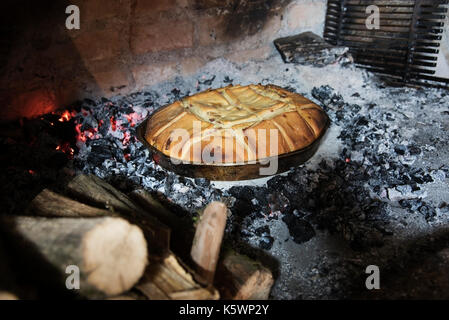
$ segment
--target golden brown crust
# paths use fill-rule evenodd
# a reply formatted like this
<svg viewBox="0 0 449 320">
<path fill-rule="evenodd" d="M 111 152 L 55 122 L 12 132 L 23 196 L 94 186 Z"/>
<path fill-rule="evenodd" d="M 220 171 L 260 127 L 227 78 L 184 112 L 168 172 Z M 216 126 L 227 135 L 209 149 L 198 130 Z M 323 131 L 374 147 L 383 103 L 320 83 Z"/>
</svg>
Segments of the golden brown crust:
<svg viewBox="0 0 449 320">
<path fill-rule="evenodd" d="M 306 147 L 316 140 L 325 128 L 327 121 L 327 116 L 319 106 L 302 96 L 273 85 L 262 85 L 236 86 L 231 85 L 223 88 L 205 91 L 183 99 L 161 109 L 152 115 L 148 121 L 145 137 L 148 143 L 168 156 L 187 161 L 200 163 L 214 161 L 205 159 L 205 154 L 223 163 L 233 163 L 256 160 L 267 157 L 295 151 Z"/>
</svg>

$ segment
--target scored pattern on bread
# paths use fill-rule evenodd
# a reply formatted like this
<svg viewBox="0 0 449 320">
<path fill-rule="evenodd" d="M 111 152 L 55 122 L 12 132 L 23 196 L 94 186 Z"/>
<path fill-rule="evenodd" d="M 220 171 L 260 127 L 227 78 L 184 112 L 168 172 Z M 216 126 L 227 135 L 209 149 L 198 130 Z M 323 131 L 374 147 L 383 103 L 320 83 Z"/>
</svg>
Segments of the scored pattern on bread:
<svg viewBox="0 0 449 320">
<path fill-rule="evenodd" d="M 209 156 L 223 163 L 235 163 L 258 160 L 267 157 L 295 151 L 306 147 L 315 141 L 321 134 L 327 124 L 327 116 L 319 106 L 302 96 L 273 85 L 259 85 L 246 86 L 236 85 L 202 92 L 185 98 L 161 109 L 154 113 L 148 120 L 145 138 L 154 147 L 166 155 L 181 160 L 198 163 L 208 162 L 204 158 Z"/>
</svg>

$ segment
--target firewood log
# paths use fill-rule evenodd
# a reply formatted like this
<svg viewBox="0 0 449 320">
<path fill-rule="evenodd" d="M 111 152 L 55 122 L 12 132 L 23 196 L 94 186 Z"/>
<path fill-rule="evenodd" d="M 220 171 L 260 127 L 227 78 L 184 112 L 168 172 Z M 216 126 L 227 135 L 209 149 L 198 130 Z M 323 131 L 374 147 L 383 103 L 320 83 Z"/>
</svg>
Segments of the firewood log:
<svg viewBox="0 0 449 320">
<path fill-rule="evenodd" d="M 10 225 L 15 226 L 13 232 L 36 250 L 50 264 L 61 273 L 61 279 L 67 281 L 70 274 L 66 274 L 68 266 L 76 266 L 79 271 L 79 293 L 83 296 L 91 298 L 102 298 L 119 294 L 130 289 L 141 277 L 147 264 L 147 245 L 142 232 L 137 226 L 132 225 L 125 220 L 120 218 L 105 217 L 99 218 L 51 218 L 18 216 L 4 218 Z M 76 269 L 73 273 L 75 279 Z"/>
<path fill-rule="evenodd" d="M 110 211 L 90 206 L 71 199 L 47 189 L 45 189 L 35 197 L 31 202 L 28 208 L 30 211 L 39 216 L 50 217 L 93 217 L 110 216 L 111 212 Z"/>
<path fill-rule="evenodd" d="M 223 257 L 218 265 L 215 283 L 217 288 L 220 292 L 222 298 L 228 300 L 263 300 L 268 299 L 274 280 L 271 271 L 258 262 L 251 260 L 246 255 L 239 254 L 232 250 L 226 250 L 222 253 Z"/>
<path fill-rule="evenodd" d="M 197 272 L 201 276 L 209 283 L 212 285 L 220 252 L 221 245 L 226 224 L 227 214 L 227 209 L 226 205 L 220 202 L 211 202 L 205 209 L 197 226 L 191 249 L 191 256 L 193 261 L 196 265 Z"/>
<path fill-rule="evenodd" d="M 220 297 L 217 290 L 210 286 L 205 288 L 196 282 L 194 278 L 180 263 L 172 253 L 157 263 L 153 263 L 148 266 L 144 276 L 136 287 L 140 291 L 151 300 L 216 300 Z"/>
<path fill-rule="evenodd" d="M 267 299 L 274 281 L 271 271 L 260 263 L 252 259 L 247 256 L 236 252 L 231 248 L 227 248 L 222 252 L 218 263 L 216 275 L 214 283 L 219 290 L 222 299 Z M 176 253 L 186 251 L 190 248 L 195 230 L 184 220 L 167 209 L 150 193 L 142 189 L 138 189 L 131 192 L 131 197 L 150 212 L 156 215 L 160 221 L 164 223 L 172 229 L 172 247 L 177 249 Z"/>
<path fill-rule="evenodd" d="M 149 243 L 151 243 L 150 249 L 151 253 L 163 255 L 169 247 L 170 235 L 170 229 L 134 203 L 124 194 L 106 182 L 93 175 L 78 175 L 68 183 L 67 190 L 72 196 L 81 201 L 94 206 L 108 210 L 114 214 L 119 215 L 142 228 Z M 153 251 L 158 249 L 158 253 Z"/>
</svg>

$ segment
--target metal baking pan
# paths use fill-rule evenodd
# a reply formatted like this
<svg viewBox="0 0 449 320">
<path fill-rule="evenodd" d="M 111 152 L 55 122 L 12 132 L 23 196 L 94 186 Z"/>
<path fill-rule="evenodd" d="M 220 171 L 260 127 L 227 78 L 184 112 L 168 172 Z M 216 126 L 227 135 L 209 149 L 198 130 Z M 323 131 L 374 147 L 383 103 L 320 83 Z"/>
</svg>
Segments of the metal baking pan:
<svg viewBox="0 0 449 320">
<path fill-rule="evenodd" d="M 210 180 L 221 181 L 229 181 L 246 180 L 267 177 L 267 175 L 260 175 L 259 168 L 268 167 L 267 161 L 273 158 L 266 158 L 243 163 L 202 164 L 190 162 L 182 162 L 179 164 L 173 164 L 169 157 L 148 143 L 145 138 L 146 128 L 149 119 L 151 115 L 141 123 L 136 129 L 137 138 L 150 150 L 154 161 L 162 167 L 179 175 L 195 178 L 206 178 Z M 326 116 L 326 122 L 325 127 L 322 131 L 320 136 L 310 145 L 302 149 L 287 153 L 282 154 L 277 156 L 278 160 L 278 169 L 276 174 L 288 171 L 291 168 L 304 163 L 314 155 L 318 148 L 330 124 L 330 119 Z"/>
</svg>

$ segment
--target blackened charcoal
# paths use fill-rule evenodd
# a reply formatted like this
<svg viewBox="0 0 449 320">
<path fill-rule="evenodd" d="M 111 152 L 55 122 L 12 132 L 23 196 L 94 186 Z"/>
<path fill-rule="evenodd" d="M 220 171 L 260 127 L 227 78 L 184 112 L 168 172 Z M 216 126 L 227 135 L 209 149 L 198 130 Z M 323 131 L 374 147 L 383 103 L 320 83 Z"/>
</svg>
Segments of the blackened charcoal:
<svg viewBox="0 0 449 320">
<path fill-rule="evenodd" d="M 331 87 L 327 85 L 318 88 L 314 87 L 312 90 L 312 96 L 324 104 L 325 108 L 329 106 L 331 108 L 333 107 L 330 105 L 335 105 L 336 107 L 340 107 L 344 105 L 343 97 L 339 94 L 335 93 L 335 90 Z"/>
<path fill-rule="evenodd" d="M 425 219 L 429 221 L 433 219 L 436 215 L 436 210 L 435 208 L 424 201 L 420 199 L 404 199 L 399 201 L 399 203 L 402 207 L 407 209 L 411 213 L 419 213 L 424 216 Z"/>
<path fill-rule="evenodd" d="M 214 74 L 211 78 L 203 80 L 198 80 L 199 83 L 207 86 L 213 85 L 212 84 L 216 77 Z"/>
<path fill-rule="evenodd" d="M 270 250 L 272 247 L 274 242 L 274 238 L 273 237 L 268 235 L 269 236 L 264 235 L 262 236 L 261 237 L 259 243 L 259 247 L 266 250 Z"/>
<path fill-rule="evenodd" d="M 299 244 L 306 242 L 313 238 L 316 234 L 314 229 L 310 223 L 305 220 L 297 218 L 293 215 L 286 214 L 282 219 L 286 224 L 288 228 L 290 235 L 293 239 L 293 241 Z"/>
<path fill-rule="evenodd" d="M 349 109 L 350 109 L 352 113 L 357 114 L 359 111 L 360 113 L 361 107 L 362 106 L 355 104 L 351 104 L 350 106 L 349 104 Z"/>
<path fill-rule="evenodd" d="M 195 184 L 198 186 L 204 187 L 208 187 L 210 185 L 210 181 L 208 179 L 202 178 L 195 178 Z"/>
<path fill-rule="evenodd" d="M 404 155 L 405 154 L 407 150 L 406 146 L 402 145 L 398 145 L 394 147 L 395 152 L 400 155 Z"/>
<path fill-rule="evenodd" d="M 429 183 L 434 181 L 430 174 L 425 174 L 423 177 L 424 182 Z"/>
<path fill-rule="evenodd" d="M 385 120 L 389 121 L 391 122 L 395 120 L 392 114 L 390 113 L 386 113 L 385 116 Z"/>
<path fill-rule="evenodd" d="M 429 205 L 426 203 L 424 203 L 418 210 L 425 218 L 428 221 L 432 220 L 436 215 L 436 211 L 434 207 Z"/>
<path fill-rule="evenodd" d="M 290 212 L 290 203 L 289 199 L 280 192 L 275 192 L 270 195 L 269 200 L 269 207 L 271 211 L 271 213 L 276 213 L 280 212 L 281 213 L 285 213 Z M 275 214 L 274 217 L 278 217 Z"/>
<path fill-rule="evenodd" d="M 85 131 L 91 129 L 98 128 L 98 123 L 96 119 L 93 116 L 89 115 L 85 117 L 84 117 L 82 122 L 81 131 Z"/>
<path fill-rule="evenodd" d="M 246 186 L 242 187 L 238 186 L 234 186 L 228 191 L 236 200 L 234 204 L 233 208 L 231 208 L 233 215 L 244 216 L 249 215 L 257 210 L 256 205 L 251 201 L 254 197 L 254 193 L 252 188 Z"/>
<path fill-rule="evenodd" d="M 263 236 L 270 235 L 270 229 L 268 225 L 260 227 L 255 230 L 255 234 L 259 236 Z"/>
<path fill-rule="evenodd" d="M 174 88 L 171 92 L 171 95 L 172 93 L 174 99 L 179 100 L 181 97 L 181 92 L 178 88 Z"/>
<path fill-rule="evenodd" d="M 117 152 L 114 152 L 110 145 L 109 145 L 103 140 L 93 140 L 91 144 L 90 143 L 91 151 L 87 157 L 87 161 L 92 164 L 96 166 L 100 166 L 103 162 L 104 160 L 113 158 L 116 153 Z"/>
<path fill-rule="evenodd" d="M 233 82 L 233 78 L 232 80 L 229 76 L 225 76 L 223 82 L 227 84 L 232 84 Z"/>
<path fill-rule="evenodd" d="M 367 126 L 369 123 L 368 119 L 365 117 L 363 116 L 359 118 L 356 121 L 356 125 L 361 126 Z"/>
<path fill-rule="evenodd" d="M 166 176 L 165 172 L 161 171 L 157 171 L 155 172 L 154 173 L 154 177 L 157 181 L 161 181 L 161 183 L 165 179 L 167 175 Z"/>
</svg>

